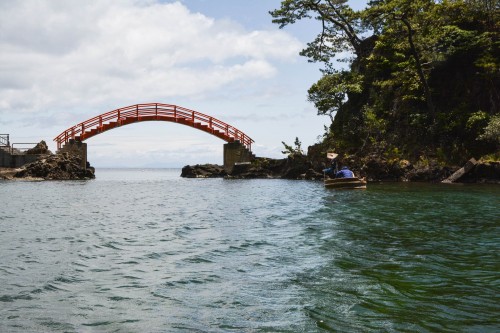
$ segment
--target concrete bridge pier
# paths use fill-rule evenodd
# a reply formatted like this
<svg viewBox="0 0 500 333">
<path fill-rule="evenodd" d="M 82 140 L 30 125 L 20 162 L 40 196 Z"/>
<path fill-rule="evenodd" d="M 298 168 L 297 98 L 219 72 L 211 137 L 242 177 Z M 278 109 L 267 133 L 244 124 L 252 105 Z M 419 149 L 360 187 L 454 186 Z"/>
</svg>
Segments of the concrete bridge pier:
<svg viewBox="0 0 500 333">
<path fill-rule="evenodd" d="M 68 153 L 74 155 L 80 156 L 82 161 L 81 167 L 86 170 L 87 168 L 87 144 L 77 140 L 71 139 L 64 146 L 57 151 L 58 154 L 64 153 Z"/>
<path fill-rule="evenodd" d="M 224 144 L 224 149 L 223 153 L 224 157 L 224 168 L 226 172 L 231 173 L 235 164 L 249 163 L 255 159 L 255 157 L 249 149 L 243 144 L 237 140 L 236 141 Z M 77 140 L 71 139 L 64 146 L 57 151 L 58 154 L 67 153 L 80 156 L 82 161 L 81 167 L 85 169 L 87 168 L 87 144 Z"/>
<path fill-rule="evenodd" d="M 239 141 L 237 139 L 236 141 L 224 144 L 224 168 L 226 172 L 231 173 L 233 169 L 235 164 L 244 163 L 249 163 L 255 159 L 255 157 L 249 149 Z"/>
</svg>

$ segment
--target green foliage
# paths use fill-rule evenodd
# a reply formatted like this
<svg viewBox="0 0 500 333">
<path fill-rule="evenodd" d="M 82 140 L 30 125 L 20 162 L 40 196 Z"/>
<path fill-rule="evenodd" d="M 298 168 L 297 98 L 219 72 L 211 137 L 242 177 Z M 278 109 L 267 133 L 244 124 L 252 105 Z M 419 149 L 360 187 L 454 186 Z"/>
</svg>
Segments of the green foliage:
<svg viewBox="0 0 500 333">
<path fill-rule="evenodd" d="M 430 159 L 426 156 L 424 155 L 420 155 L 416 163 L 416 167 L 419 168 L 424 168 L 429 167 L 430 163 Z"/>
<path fill-rule="evenodd" d="M 439 60 L 445 60 L 452 55 L 459 53 L 466 52 L 484 43 L 484 41 L 480 33 L 476 31 L 465 30 L 453 25 L 447 25 L 442 27 L 440 33 L 436 36 L 437 38 L 434 47 L 435 56 Z"/>
<path fill-rule="evenodd" d="M 367 140 L 373 145 L 380 141 L 380 140 L 384 135 L 386 131 L 387 121 L 382 118 L 377 117 L 374 109 L 365 105 L 363 114 L 364 118 L 364 125 L 363 129 L 366 134 Z"/>
<path fill-rule="evenodd" d="M 323 28 L 301 53 L 312 61 L 324 63 L 323 75 L 308 91 L 308 100 L 314 104 L 319 115 L 329 115 L 332 120 L 330 130 L 323 138 L 324 145 L 346 153 L 363 154 L 377 152 L 393 159 L 406 159 L 423 164 L 430 158 L 436 158 L 441 162 L 462 160 L 470 156 L 479 156 L 492 153 L 498 148 L 500 133 L 499 117 L 500 95 L 500 11 L 496 0 L 370 0 L 365 10 L 357 12 L 351 9 L 346 0 L 284 0 L 280 8 L 270 13 L 276 23 L 283 27 L 301 20 L 318 20 Z M 334 60 L 346 60 L 350 67 L 336 71 L 333 67 Z M 292 152 L 295 148 L 288 146 L 286 153 Z M 352 51 L 351 56 L 345 57 L 345 51 Z M 341 52 L 343 59 L 338 59 Z"/>
<path fill-rule="evenodd" d="M 302 144 L 300 140 L 299 140 L 297 136 L 294 143 L 294 147 L 290 145 L 289 145 L 282 141 L 282 145 L 283 143 L 285 150 L 281 152 L 289 156 L 287 157 L 292 157 L 305 155 L 304 154 L 304 152 L 301 147 Z"/>
<path fill-rule="evenodd" d="M 342 71 L 325 75 L 308 90 L 308 100 L 314 104 L 318 111 L 318 115 L 328 115 L 333 119 L 333 115 L 340 109 L 345 102 L 348 95 L 357 94 L 362 93 L 362 76 L 348 71 Z"/>
<path fill-rule="evenodd" d="M 497 144 L 498 145 L 500 145 L 500 114 L 499 114 L 492 117 L 491 118 L 488 124 L 484 129 L 484 133 L 479 136 L 479 139 L 482 140 L 490 141 Z"/>
<path fill-rule="evenodd" d="M 477 111 L 479 112 L 472 113 L 467 121 L 466 127 L 469 129 L 471 129 L 478 126 L 476 125 L 479 123 L 485 123 L 488 119 L 489 118 L 487 113 L 483 111 Z"/>
<path fill-rule="evenodd" d="M 486 162 L 500 162 L 500 152 L 496 152 L 494 153 L 488 154 L 481 157 L 481 161 Z"/>
<path fill-rule="evenodd" d="M 491 52 L 486 52 L 483 56 L 478 58 L 475 62 L 475 66 L 479 68 L 487 75 L 494 77 L 498 72 L 500 70 L 499 59 L 494 57 Z"/>
<path fill-rule="evenodd" d="M 384 151 L 383 155 L 387 160 L 390 163 L 398 163 L 402 160 L 403 156 L 402 151 L 397 147 L 389 147 Z"/>
<path fill-rule="evenodd" d="M 439 164 L 441 167 L 445 166 L 448 159 L 446 151 L 441 147 L 440 147 L 436 149 L 436 154 L 437 160 Z"/>
<path fill-rule="evenodd" d="M 283 0 L 280 8 L 270 12 L 273 18 L 273 23 L 279 24 L 280 28 L 304 19 L 313 19 L 321 22 L 322 30 L 313 41 L 307 44 L 307 48 L 301 51 L 301 55 L 308 57 L 311 62 L 323 62 L 327 65 L 338 54 L 347 51 L 353 51 L 356 53 L 363 51 L 361 46 L 363 39 L 361 36 L 363 31 L 361 15 L 349 7 L 346 0 Z"/>
</svg>

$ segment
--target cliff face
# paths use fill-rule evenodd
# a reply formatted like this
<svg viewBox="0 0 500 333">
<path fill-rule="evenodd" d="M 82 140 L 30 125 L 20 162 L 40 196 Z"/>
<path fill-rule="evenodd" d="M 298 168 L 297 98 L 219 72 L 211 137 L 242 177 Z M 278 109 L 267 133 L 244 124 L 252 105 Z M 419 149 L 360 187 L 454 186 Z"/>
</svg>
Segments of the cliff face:
<svg viewBox="0 0 500 333">
<path fill-rule="evenodd" d="M 324 76 L 308 90 L 308 99 L 313 102 L 319 114 L 328 115 L 334 119 L 325 136 L 324 144 L 329 149 L 365 159 L 387 160 L 390 166 L 393 160 L 408 160 L 413 167 L 425 160 L 449 166 L 462 165 L 473 156 L 477 160 L 484 156 L 500 158 L 500 45 L 499 41 L 500 21 L 500 11 L 494 9 L 491 1 L 412 1 L 412 6 L 401 6 L 401 0 L 371 1 L 364 10 L 364 34 L 376 33 L 375 40 L 364 52 L 353 54 L 351 66 L 339 71 L 330 67 L 333 60 L 326 56 L 324 60 L 313 58 L 325 62 Z M 324 43 L 312 44 L 321 48 L 306 54 L 309 58 L 323 52 Z M 404 11 L 404 19 L 394 11 Z M 282 11 L 280 15 L 291 15 L 290 11 Z M 287 17 L 294 23 L 295 17 Z M 334 43 L 333 50 L 339 46 Z M 383 16 L 387 19 L 379 20 Z"/>
</svg>

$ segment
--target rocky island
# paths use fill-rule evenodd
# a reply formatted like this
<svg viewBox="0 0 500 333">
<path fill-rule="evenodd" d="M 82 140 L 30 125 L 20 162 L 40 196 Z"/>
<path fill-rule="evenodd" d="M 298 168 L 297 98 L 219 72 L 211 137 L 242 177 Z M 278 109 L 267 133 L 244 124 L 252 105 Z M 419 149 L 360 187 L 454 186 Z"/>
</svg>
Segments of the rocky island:
<svg viewBox="0 0 500 333">
<path fill-rule="evenodd" d="M 47 144 L 43 140 L 34 147 L 24 152 L 17 152 L 18 156 L 31 156 L 34 161 L 23 165 L 17 168 L 0 168 L 0 179 L 8 179 L 12 180 L 16 179 L 35 180 L 86 180 L 95 178 L 95 170 L 89 163 L 82 160 L 81 156 L 73 154 L 67 152 L 54 154 L 48 148 Z"/>
</svg>

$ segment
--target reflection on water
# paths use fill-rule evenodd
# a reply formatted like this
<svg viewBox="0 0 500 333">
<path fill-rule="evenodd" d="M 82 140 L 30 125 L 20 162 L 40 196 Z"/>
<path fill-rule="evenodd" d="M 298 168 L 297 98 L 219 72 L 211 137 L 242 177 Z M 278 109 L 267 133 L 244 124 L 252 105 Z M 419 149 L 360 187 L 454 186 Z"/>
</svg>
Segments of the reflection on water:
<svg viewBox="0 0 500 333">
<path fill-rule="evenodd" d="M 498 186 L 406 184 L 369 184 L 368 190 L 340 191 L 324 189 L 321 182 L 271 180 L 181 179 L 179 170 L 97 170 L 97 180 L 77 182 L 0 182 L 0 332 L 46 331 L 55 332 L 110 331 L 143 332 L 318 332 L 327 331 L 350 332 L 426 332 L 495 332 L 499 330 L 499 259 L 500 235 L 499 192 Z"/>
</svg>

